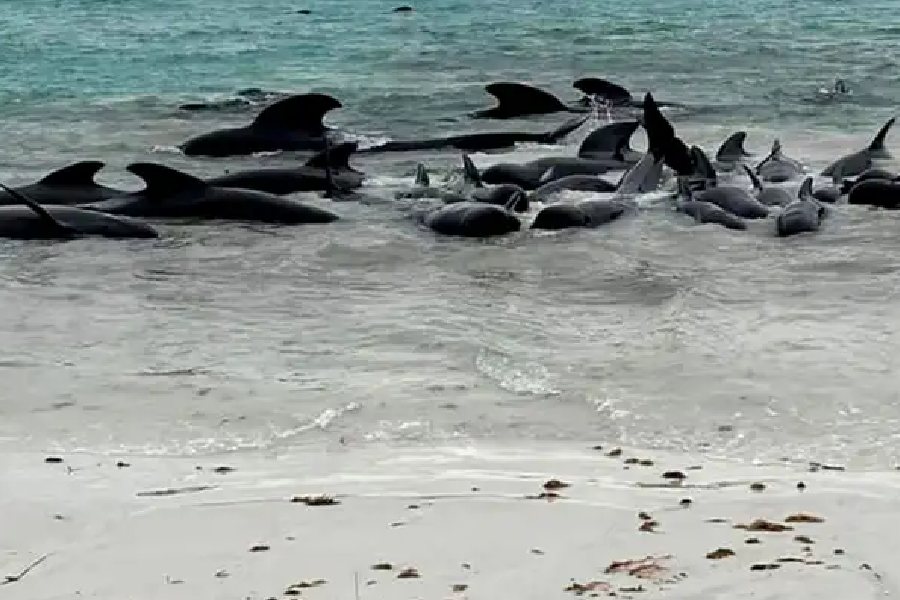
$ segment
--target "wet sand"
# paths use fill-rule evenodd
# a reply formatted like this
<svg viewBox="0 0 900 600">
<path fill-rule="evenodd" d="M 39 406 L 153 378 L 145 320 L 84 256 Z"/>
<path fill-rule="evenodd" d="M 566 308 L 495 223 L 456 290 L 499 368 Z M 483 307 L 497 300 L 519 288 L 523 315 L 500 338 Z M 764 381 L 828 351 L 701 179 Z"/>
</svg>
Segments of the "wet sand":
<svg viewBox="0 0 900 600">
<path fill-rule="evenodd" d="M 892 534 L 900 506 L 900 472 L 845 472 L 798 463 L 747 465 L 648 451 L 544 444 L 521 450 L 488 446 L 360 449 L 282 456 L 251 454 L 214 460 L 64 455 L 60 463 L 45 463 L 45 455 L 4 455 L 0 498 L 0 577 L 11 577 L 0 588 L 3 597 L 36 600 L 71 598 L 261 599 L 297 597 L 315 599 L 503 598 L 534 599 L 582 597 L 654 598 L 874 598 L 897 593 L 899 539 Z M 46 554 L 46 558 L 20 576 L 23 570 Z"/>
</svg>

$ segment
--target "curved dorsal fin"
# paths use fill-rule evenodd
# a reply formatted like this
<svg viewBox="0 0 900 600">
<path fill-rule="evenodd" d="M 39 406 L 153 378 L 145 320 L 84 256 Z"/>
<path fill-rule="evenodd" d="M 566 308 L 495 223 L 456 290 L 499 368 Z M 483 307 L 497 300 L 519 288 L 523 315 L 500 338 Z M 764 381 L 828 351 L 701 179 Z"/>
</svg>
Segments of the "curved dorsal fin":
<svg viewBox="0 0 900 600">
<path fill-rule="evenodd" d="M 554 166 L 549 168 L 544 171 L 538 180 L 539 184 L 543 184 L 547 183 L 556 179 L 555 174 L 558 169 Z"/>
<path fill-rule="evenodd" d="M 327 151 L 329 158 L 328 164 L 333 167 L 339 169 L 350 169 L 349 162 L 350 156 L 357 150 L 358 146 L 357 142 L 344 142 L 332 147 Z M 327 150 L 323 150 L 316 154 L 305 163 L 305 167 L 324 168 L 326 163 L 325 157 Z"/>
<path fill-rule="evenodd" d="M 746 140 L 747 134 L 743 131 L 739 131 L 734 133 L 725 140 L 716 153 L 716 159 L 719 161 L 735 157 L 749 156 L 743 146 Z"/>
<path fill-rule="evenodd" d="M 590 114 L 583 117 L 578 117 L 568 120 L 556 129 L 550 132 L 542 134 L 541 143 L 555 143 L 561 140 L 582 126 L 590 118 Z"/>
<path fill-rule="evenodd" d="M 705 179 L 713 182 L 717 181 L 717 174 L 708 157 L 702 149 L 695 145 L 691 147 L 690 152 L 691 161 L 694 167 L 694 174 L 702 176 Z"/>
<path fill-rule="evenodd" d="M 812 187 L 813 181 L 812 177 L 807 177 L 803 182 L 800 187 L 798 191 L 798 197 L 802 200 L 814 200 Z"/>
<path fill-rule="evenodd" d="M 887 134 L 895 122 L 895 118 L 891 118 L 884 124 L 868 147 L 869 151 L 875 151 L 884 149 L 884 142 Z"/>
<path fill-rule="evenodd" d="M 426 168 L 423 163 L 418 163 L 416 168 L 415 185 L 422 187 L 430 187 L 430 181 L 428 173 Z"/>
<path fill-rule="evenodd" d="M 616 103 L 631 100 L 631 95 L 629 91 L 622 86 L 601 78 L 588 77 L 576 80 L 572 86 L 588 96 L 592 96 Z"/>
<path fill-rule="evenodd" d="M 151 197 L 159 198 L 176 194 L 188 190 L 194 190 L 208 187 L 207 183 L 194 176 L 160 164 L 139 162 L 129 164 L 125 169 L 145 181 L 145 189 L 138 193 Z"/>
<path fill-rule="evenodd" d="M 611 154 L 615 155 L 631 149 L 629 145 L 631 137 L 641 123 L 637 121 L 622 121 L 608 124 L 593 131 L 584 140 L 578 150 L 578 157 L 590 158 L 599 154 Z"/>
<path fill-rule="evenodd" d="M 325 131 L 325 127 L 322 121 L 326 113 L 342 106 L 338 100 L 326 94 L 310 93 L 291 96 L 276 102 L 264 109 L 251 124 L 253 128 L 285 131 L 302 132 L 311 136 L 321 136 Z"/>
<path fill-rule="evenodd" d="M 24 194 L 5 185 L 0 182 L 0 189 L 1 189 L 36 213 L 41 220 L 48 226 L 62 235 L 68 237 L 72 237 L 78 233 L 75 229 L 60 222 L 54 217 L 42 206 Z"/>
<path fill-rule="evenodd" d="M 535 114 L 544 114 L 569 110 L 556 96 L 548 92 L 527 84 L 514 82 L 496 82 L 485 86 L 485 90 L 497 100 L 498 104 L 492 111 L 497 111 L 509 116 L 520 116 Z"/>
<path fill-rule="evenodd" d="M 93 178 L 99 170 L 103 168 L 105 163 L 98 161 L 81 161 L 66 166 L 50 173 L 40 180 L 39 183 L 50 185 L 62 186 L 69 185 L 95 185 Z"/>
<path fill-rule="evenodd" d="M 834 167 L 832 174 L 832 181 L 833 185 L 840 188 L 843 183 L 843 173 L 845 168 L 845 164 L 843 161 L 839 161 Z"/>
<path fill-rule="evenodd" d="M 479 188 L 483 187 L 483 182 L 480 174 L 477 168 L 471 159 L 467 154 L 463 154 L 462 157 L 465 180 L 470 183 Z"/>
<path fill-rule="evenodd" d="M 763 190 L 763 186 L 761 181 L 751 168 L 746 165 L 742 164 L 742 167 L 749 177 L 754 187 L 757 191 L 762 192 Z"/>
</svg>

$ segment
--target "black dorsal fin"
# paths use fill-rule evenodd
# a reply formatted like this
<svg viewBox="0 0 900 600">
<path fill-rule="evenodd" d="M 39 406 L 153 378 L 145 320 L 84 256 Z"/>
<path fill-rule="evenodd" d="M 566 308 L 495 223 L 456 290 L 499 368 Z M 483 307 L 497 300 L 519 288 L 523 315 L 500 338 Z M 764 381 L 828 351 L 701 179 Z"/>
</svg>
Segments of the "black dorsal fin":
<svg viewBox="0 0 900 600">
<path fill-rule="evenodd" d="M 675 136 L 675 131 L 673 127 L 660 110 L 651 93 L 648 92 L 645 96 L 643 107 L 643 117 L 641 122 L 647 133 L 648 141 L 648 148 L 652 151 L 667 148 Z"/>
<path fill-rule="evenodd" d="M 325 131 L 325 127 L 322 121 L 326 113 L 342 106 L 338 100 L 326 94 L 311 93 L 291 96 L 276 102 L 263 110 L 253 122 L 252 128 L 282 131 L 302 132 L 311 136 L 321 136 Z"/>
<path fill-rule="evenodd" d="M 103 168 L 105 163 L 98 161 L 81 161 L 67 166 L 52 172 L 40 180 L 39 183 L 58 186 L 95 185 L 93 178 L 99 170 Z"/>
<path fill-rule="evenodd" d="M 590 133 L 582 143 L 578 151 L 578 157 L 590 158 L 600 154 L 613 154 L 630 150 L 630 138 L 641 124 L 637 121 L 623 121 L 608 124 Z"/>
<path fill-rule="evenodd" d="M 207 183 L 194 176 L 160 164 L 139 162 L 129 164 L 125 169 L 145 181 L 145 189 L 139 192 L 147 197 L 162 198 L 190 190 L 196 190 L 208 187 Z"/>
<path fill-rule="evenodd" d="M 0 183 L 0 188 L 14 198 L 37 214 L 40 219 L 49 227 L 53 230 L 59 232 L 62 236 L 73 237 L 79 233 L 71 227 L 60 222 L 54 217 L 42 206 L 24 194 L 5 185 L 6 184 Z"/>
<path fill-rule="evenodd" d="M 742 164 L 742 167 L 751 180 L 752 184 L 757 191 L 762 192 L 763 190 L 763 185 L 761 181 L 751 168 L 746 165 Z"/>
<path fill-rule="evenodd" d="M 814 200 L 812 187 L 813 181 L 812 177 L 807 177 L 803 182 L 800 187 L 798 191 L 798 198 L 802 200 Z"/>
<path fill-rule="evenodd" d="M 615 103 L 625 102 L 631 100 L 631 95 L 629 91 L 622 86 L 601 78 L 588 77 L 582 78 L 574 82 L 573 86 L 586 95 Z"/>
<path fill-rule="evenodd" d="M 423 163 L 418 163 L 416 168 L 415 185 L 426 188 L 430 186 L 430 181 L 427 169 Z"/>
<path fill-rule="evenodd" d="M 567 107 L 553 94 L 525 83 L 509 82 L 495 82 L 486 86 L 485 90 L 497 99 L 498 105 L 494 108 L 480 113 L 486 116 L 498 113 L 503 116 L 520 116 L 568 111 Z"/>
<path fill-rule="evenodd" d="M 749 156 L 743 146 L 746 140 L 747 134 L 743 131 L 739 131 L 734 133 L 725 140 L 716 153 L 716 158 L 719 162 L 732 157 L 738 157 Z"/>
<path fill-rule="evenodd" d="M 717 180 L 717 174 L 708 157 L 702 149 L 695 145 L 690 148 L 690 159 L 693 165 L 694 175 L 698 175 L 702 177 L 706 180 L 716 182 Z"/>
<path fill-rule="evenodd" d="M 357 142 L 344 142 L 330 148 L 328 152 L 330 159 L 328 163 L 331 166 L 340 170 L 345 169 L 350 169 L 349 162 L 350 156 L 357 150 L 358 146 Z M 324 168 L 326 151 L 324 150 L 316 154 L 305 163 L 305 166 L 315 168 Z"/>
<path fill-rule="evenodd" d="M 480 173 L 472 160 L 467 154 L 463 154 L 462 156 L 464 175 L 466 181 L 479 188 L 483 187 L 483 182 Z"/>
<path fill-rule="evenodd" d="M 868 147 L 869 151 L 876 151 L 884 149 L 884 142 L 887 134 L 895 122 L 895 118 L 891 118 L 884 124 Z"/>
</svg>

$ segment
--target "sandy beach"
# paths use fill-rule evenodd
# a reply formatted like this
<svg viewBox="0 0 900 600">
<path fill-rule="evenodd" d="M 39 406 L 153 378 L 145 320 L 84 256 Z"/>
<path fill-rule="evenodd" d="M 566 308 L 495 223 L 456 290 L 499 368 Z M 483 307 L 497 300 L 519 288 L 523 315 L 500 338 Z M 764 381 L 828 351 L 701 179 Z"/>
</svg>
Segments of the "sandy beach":
<svg viewBox="0 0 900 600">
<path fill-rule="evenodd" d="M 484 446 L 362 449 L 344 448 L 318 453 L 193 459 L 108 457 L 83 454 L 57 456 L 62 462 L 45 463 L 46 455 L 4 455 L 0 503 L 3 598 L 42 600 L 69 598 L 259 599 L 300 597 L 314 599 L 545 598 L 598 597 L 641 598 L 875 598 L 893 594 L 897 588 L 899 540 L 892 533 L 900 508 L 900 472 L 853 472 L 804 464 L 745 465 L 621 448 L 545 444 L 522 450 Z"/>
</svg>

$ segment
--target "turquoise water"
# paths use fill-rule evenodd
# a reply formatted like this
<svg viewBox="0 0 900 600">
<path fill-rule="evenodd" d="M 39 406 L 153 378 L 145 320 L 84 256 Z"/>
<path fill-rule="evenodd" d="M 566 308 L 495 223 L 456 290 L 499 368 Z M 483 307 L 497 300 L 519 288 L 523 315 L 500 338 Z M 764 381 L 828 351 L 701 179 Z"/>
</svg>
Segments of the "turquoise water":
<svg viewBox="0 0 900 600">
<path fill-rule="evenodd" d="M 421 158 L 436 169 L 459 165 L 458 153 L 354 158 L 369 177 L 365 190 L 383 203 L 333 205 L 343 219 L 331 226 L 272 229 L 235 225 L 161 226 L 162 240 L 122 243 L 88 239 L 68 244 L 0 243 L 0 372 L 12 393 L 0 405 L 0 443 L 17 448 L 175 453 L 214 452 L 332 442 L 571 439 L 707 450 L 733 456 L 855 459 L 884 466 L 900 459 L 896 348 L 900 333 L 895 281 L 900 274 L 898 216 L 839 206 L 818 235 L 778 241 L 769 222 L 754 223 L 745 235 L 701 226 L 660 208 L 603 230 L 546 236 L 524 234 L 490 243 L 439 238 L 417 228 L 391 199 Z M 363 136 L 399 138 L 488 129 L 547 130 L 564 117 L 494 123 L 469 120 L 465 113 L 493 104 L 482 86 L 496 80 L 527 80 L 573 101 L 573 79 L 599 75 L 691 108 L 671 115 L 684 138 L 711 151 L 737 127 L 749 131 L 748 147 L 759 156 L 780 136 L 788 153 L 815 170 L 845 152 L 861 147 L 897 108 L 900 97 L 900 35 L 895 2 L 591 1 L 417 1 L 414 14 L 392 14 L 393 3 L 368 0 L 233 2 L 24 0 L 0 13 L 0 111 L 4 143 L 0 149 L 0 173 L 7 183 L 27 182 L 72 160 L 103 159 L 102 182 L 139 187 L 121 168 L 133 160 L 155 160 L 199 174 L 298 161 L 294 155 L 190 160 L 174 148 L 193 134 L 249 122 L 255 110 L 189 114 L 177 109 L 181 102 L 231 97 L 239 88 L 332 93 L 345 104 L 327 122 Z M 524 146 L 503 155 L 474 155 L 477 164 L 575 152 L 577 139 L 561 147 Z M 840 75 L 855 93 L 837 104 L 817 102 L 815 92 Z"/>
<path fill-rule="evenodd" d="M 325 91 L 343 100 L 346 108 L 333 116 L 334 121 L 366 130 L 401 134 L 452 121 L 465 112 L 491 103 L 480 87 L 493 80 L 525 80 L 550 88 L 565 98 L 576 97 L 570 83 L 579 76 L 596 75 L 618 80 L 637 93 L 651 89 L 660 96 L 705 108 L 708 119 L 821 128 L 870 127 L 891 111 L 900 92 L 900 32 L 894 2 L 678 1 L 514 1 L 477 2 L 421 0 L 412 14 L 391 14 L 392 3 L 372 0 L 331 0 L 327 2 L 189 2 L 146 0 L 140 2 L 74 1 L 43 2 L 28 0 L 0 16 L 0 47 L 5 67 L 0 78 L 0 109 L 10 129 L 9 118 L 78 119 L 82 112 L 99 119 L 98 107 L 129 113 L 140 129 L 142 119 L 163 118 L 181 100 L 227 94 L 248 86 L 290 91 Z M 857 92 L 854 102 L 825 110 L 804 100 L 836 76 L 845 77 Z M 312 15 L 296 14 L 297 8 L 310 8 Z"/>
</svg>

